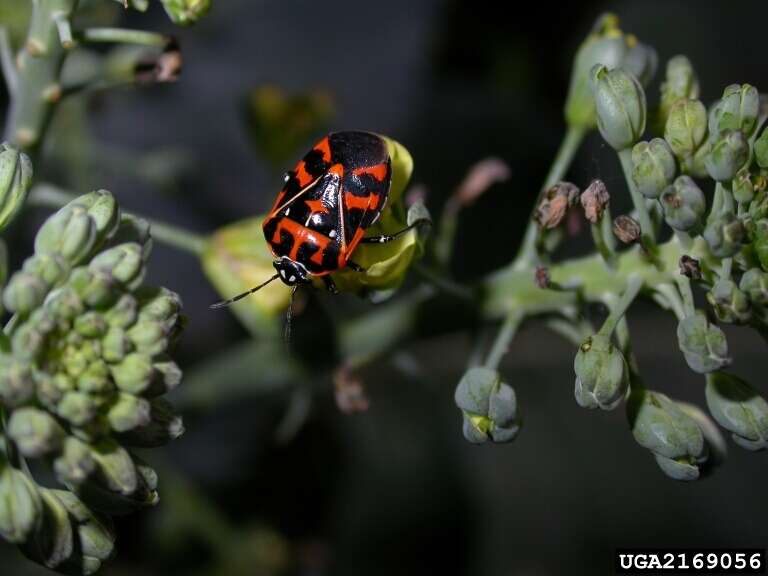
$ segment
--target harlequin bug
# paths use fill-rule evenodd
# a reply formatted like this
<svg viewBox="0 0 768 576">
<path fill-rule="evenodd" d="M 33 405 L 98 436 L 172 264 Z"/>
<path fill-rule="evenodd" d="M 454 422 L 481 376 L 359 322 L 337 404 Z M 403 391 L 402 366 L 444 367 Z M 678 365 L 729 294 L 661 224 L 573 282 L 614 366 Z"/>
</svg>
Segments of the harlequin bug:
<svg viewBox="0 0 768 576">
<path fill-rule="evenodd" d="M 228 305 L 253 293 L 278 278 L 293 288 L 292 297 L 298 285 L 311 283 L 313 277 L 320 277 L 331 292 L 338 292 L 329 274 L 347 267 L 360 272 L 365 271 L 351 259 L 359 243 L 385 243 L 391 241 L 424 222 L 419 220 L 393 235 L 365 237 L 366 230 L 378 220 L 387 201 L 391 183 L 392 167 L 387 145 L 382 137 L 372 133 L 359 131 L 334 132 L 323 138 L 299 161 L 294 170 L 286 173 L 283 186 L 263 223 L 264 236 L 273 254 L 276 274 L 263 283 L 230 299 L 211 305 L 216 308 Z"/>
</svg>

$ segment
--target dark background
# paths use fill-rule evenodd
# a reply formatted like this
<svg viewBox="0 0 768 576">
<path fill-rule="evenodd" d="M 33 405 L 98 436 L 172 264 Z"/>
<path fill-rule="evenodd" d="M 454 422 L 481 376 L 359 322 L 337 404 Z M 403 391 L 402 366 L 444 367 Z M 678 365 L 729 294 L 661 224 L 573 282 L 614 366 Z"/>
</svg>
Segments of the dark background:
<svg viewBox="0 0 768 576">
<path fill-rule="evenodd" d="M 319 387 L 308 422 L 290 444 L 278 444 L 273 435 L 288 402 L 283 392 L 226 398 L 188 414 L 186 436 L 148 459 L 160 467 L 161 507 L 118 521 L 118 555 L 105 574 L 278 574 L 327 575 L 486 574 L 531 576 L 611 573 L 614 548 L 641 546 L 767 546 L 766 455 L 747 453 L 730 442 L 728 462 L 713 477 L 689 485 L 666 479 L 647 452 L 634 443 L 621 410 L 610 413 L 586 412 L 573 402 L 572 346 L 533 326 L 516 340 L 502 370 L 521 401 L 526 426 L 512 445 L 475 447 L 464 442 L 452 396 L 472 343 L 468 335 L 452 335 L 413 344 L 363 371 L 372 406 L 367 414 L 343 417 L 334 406 L 330 385 Z M 433 214 L 474 162 L 491 154 L 512 166 L 512 181 L 495 187 L 462 216 L 454 265 L 455 276 L 469 282 L 512 258 L 534 198 L 563 133 L 562 109 L 573 53 L 600 11 L 617 11 L 624 28 L 658 49 L 662 69 L 668 57 L 685 52 L 698 71 L 705 103 L 719 96 L 726 84 L 746 81 L 768 90 L 767 6 L 764 0 L 529 3 L 421 0 L 359 1 L 216 0 L 213 12 L 198 27 L 179 33 L 186 64 L 181 82 L 172 86 L 107 94 L 92 101 L 88 110 L 95 145 L 127 157 L 128 169 L 95 170 L 88 185 L 110 188 L 125 207 L 206 233 L 232 221 L 263 211 L 272 201 L 280 177 L 255 151 L 244 120 L 245 94 L 254 87 L 271 83 L 293 92 L 322 88 L 331 95 L 336 113 L 331 129 L 359 128 L 387 134 L 407 145 L 417 163 L 413 181 L 426 185 Z M 193 258 L 156 244 L 150 280 L 181 292 L 191 322 L 178 355 L 189 372 L 248 338 L 230 315 L 206 309 L 217 297 Z M 642 305 L 629 317 L 647 385 L 675 397 L 703 405 L 703 379 L 688 371 L 676 346 L 673 319 Z M 569 176 L 578 185 L 600 176 L 619 198 L 624 188 L 617 158 L 593 135 L 582 149 Z M 131 173 L 130 154 L 153 154 L 158 150 L 181 152 L 189 165 L 166 191 Z M 766 393 L 764 343 L 744 330 L 728 333 L 738 372 Z M 1 574 L 38 574 L 13 548 L 0 544 Z M 156 6 L 147 14 L 125 16 L 125 25 L 171 31 L 162 10 Z M 235 377 L 223 362 L 207 372 L 212 388 Z M 231 551 L 211 544 L 220 521 L 231 531 Z M 334 315 L 362 309 L 349 295 L 333 301 Z M 658 73 L 648 98 L 657 98 Z M 31 215 L 30 226 L 45 213 Z"/>
</svg>

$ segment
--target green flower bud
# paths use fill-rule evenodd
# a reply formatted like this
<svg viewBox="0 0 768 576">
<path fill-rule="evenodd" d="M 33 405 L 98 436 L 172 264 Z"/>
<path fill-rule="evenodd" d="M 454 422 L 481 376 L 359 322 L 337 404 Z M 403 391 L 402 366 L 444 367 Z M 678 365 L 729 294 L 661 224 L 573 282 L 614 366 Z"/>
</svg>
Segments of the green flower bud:
<svg viewBox="0 0 768 576">
<path fill-rule="evenodd" d="M 749 170 L 743 167 L 736 175 L 732 183 L 732 191 L 734 199 L 741 204 L 747 204 L 753 201 L 754 195 L 754 187 Z"/>
<path fill-rule="evenodd" d="M 632 154 L 632 160 L 633 164 L 632 177 L 639 191 L 647 198 L 653 199 L 658 198 L 664 189 L 671 184 L 676 172 L 676 161 L 671 149 L 665 140 L 658 137 L 648 142 L 640 142 L 633 147 Z"/>
<path fill-rule="evenodd" d="M 595 103 L 598 127 L 605 141 L 615 149 L 619 151 L 634 145 L 642 135 L 645 129 L 646 115 L 646 104 L 644 91 L 638 80 L 629 73 L 620 68 L 609 70 L 605 65 L 596 65 L 591 72 L 591 86 Z"/>
<path fill-rule="evenodd" d="M 64 431 L 57 421 L 45 411 L 30 407 L 23 407 L 13 411 L 8 421 L 7 433 L 24 457 L 35 458 L 50 454 L 59 450 L 65 435 Z"/>
<path fill-rule="evenodd" d="M 68 486 L 76 486 L 82 483 L 95 471 L 96 465 L 89 446 L 79 439 L 71 436 L 64 439 L 63 449 L 61 454 L 54 462 L 54 471 L 58 480 L 62 483 Z"/>
<path fill-rule="evenodd" d="M 750 301 L 759 306 L 763 306 L 768 305 L 768 273 L 756 268 L 748 269 L 743 275 L 739 283 L 739 289 L 747 294 Z"/>
<path fill-rule="evenodd" d="M 69 262 L 76 265 L 86 259 L 93 249 L 97 240 L 97 229 L 94 221 L 83 207 L 69 205 L 50 216 L 40 229 L 35 239 L 35 253 L 40 254 L 59 254 Z"/>
<path fill-rule="evenodd" d="M 470 368 L 464 375 L 455 390 L 455 403 L 463 412 L 463 430 L 465 438 L 472 443 L 483 443 L 490 439 L 493 442 L 508 442 L 514 439 L 521 426 L 515 392 L 512 388 L 501 380 L 501 376 L 496 371 L 483 367 Z"/>
<path fill-rule="evenodd" d="M 1 143 L 0 148 L 0 231 L 8 226 L 13 220 L 24 203 L 31 185 L 33 171 L 31 162 L 28 156 L 14 149 L 6 143 Z"/>
<path fill-rule="evenodd" d="M 129 394 L 121 393 L 117 398 L 115 403 L 110 407 L 107 417 L 111 427 L 116 432 L 121 433 L 129 431 L 142 426 L 146 426 L 150 421 L 150 403 L 146 400 Z"/>
<path fill-rule="evenodd" d="M 82 374 L 78 377 L 77 384 L 78 390 L 91 394 L 105 394 L 114 391 L 114 386 L 109 378 L 109 370 L 103 360 L 97 360 L 91 362 Z"/>
<path fill-rule="evenodd" d="M 27 364 L 11 358 L 7 356 L 0 356 L 0 400 L 5 406 L 12 407 L 23 405 L 33 397 L 35 389 L 35 384 L 30 366 Z"/>
<path fill-rule="evenodd" d="M 731 360 L 728 354 L 727 340 L 722 330 L 715 325 L 709 323 L 706 316 L 702 311 L 683 319 L 678 323 L 677 334 L 679 346 L 690 368 L 694 371 L 700 373 L 708 373 L 722 368 L 730 364 Z"/>
<path fill-rule="evenodd" d="M 148 258 L 152 248 L 152 239 L 150 231 L 150 224 L 145 220 L 129 214 L 122 214 L 119 226 L 116 233 L 111 240 L 114 245 L 129 243 L 135 243 L 142 247 L 142 255 L 145 260 Z"/>
<path fill-rule="evenodd" d="M 676 55 L 668 61 L 666 69 L 666 79 L 661 85 L 661 100 L 659 112 L 659 120 L 662 130 L 665 125 L 671 108 L 678 100 L 696 100 L 699 96 L 699 84 L 694 70 L 688 58 L 682 55 Z"/>
<path fill-rule="evenodd" d="M 129 327 L 136 322 L 138 315 L 138 305 L 136 299 L 132 296 L 128 294 L 123 294 L 108 310 L 104 312 L 104 316 L 110 326 L 114 328 L 120 328 L 124 329 Z"/>
<path fill-rule="evenodd" d="M 96 228 L 96 232 L 100 242 L 109 239 L 116 231 L 120 223 L 121 215 L 120 210 L 112 194 L 106 190 L 97 190 L 81 196 L 72 201 L 69 205 L 76 206 L 84 208 L 92 219 Z"/>
<path fill-rule="evenodd" d="M 51 292 L 45 300 L 45 309 L 55 318 L 59 320 L 71 321 L 84 312 L 84 308 L 83 303 L 75 290 L 70 286 L 65 286 Z"/>
<path fill-rule="evenodd" d="M 710 153 L 705 159 L 705 166 L 710 176 L 717 181 L 722 182 L 731 181 L 749 159 L 749 143 L 742 132 L 732 131 L 723 131 L 713 143 Z"/>
<path fill-rule="evenodd" d="M 711 290 L 707 294 L 707 299 L 711 305 L 717 318 L 721 322 L 735 324 L 743 324 L 748 322 L 752 316 L 752 312 L 750 302 L 746 294 L 738 288 L 735 282 L 725 279 L 721 279 L 716 282 Z"/>
<path fill-rule="evenodd" d="M 155 375 L 155 371 L 152 364 L 151 358 L 145 355 L 136 353 L 131 353 L 124 358 L 121 362 L 110 366 L 110 371 L 117 386 L 122 391 L 133 394 L 141 394 L 149 388 Z"/>
<path fill-rule="evenodd" d="M 181 436 L 184 432 L 183 420 L 168 401 L 162 398 L 151 399 L 150 406 L 149 422 L 144 425 L 120 435 L 120 439 L 123 444 L 142 448 L 150 448 L 163 446 L 169 442 Z"/>
<path fill-rule="evenodd" d="M 575 397 L 578 404 L 583 407 L 592 409 L 597 408 L 605 410 L 612 410 L 620 403 L 627 391 L 629 382 L 629 370 L 626 362 L 622 354 L 612 343 L 609 336 L 597 334 L 588 338 L 580 347 L 574 361 L 574 370 L 576 374 L 575 387 Z"/>
<path fill-rule="evenodd" d="M 17 358 L 26 362 L 34 362 L 42 352 L 45 345 L 45 334 L 32 323 L 25 323 L 18 328 L 12 335 L 11 342 L 13 355 Z"/>
<path fill-rule="evenodd" d="M 102 563 L 110 559 L 114 552 L 115 537 L 111 520 L 107 517 L 94 513 L 73 494 L 66 491 L 56 490 L 51 492 L 61 503 L 66 510 L 75 531 L 74 536 L 77 542 L 74 552 L 71 557 L 67 559 L 66 568 L 80 574 L 94 574 L 101 568 Z"/>
<path fill-rule="evenodd" d="M 114 300 L 116 296 L 116 287 L 114 281 L 111 276 L 100 271 L 93 272 L 85 268 L 76 268 L 71 275 L 68 282 L 80 299 L 89 307 L 100 308 L 110 305 Z"/>
<path fill-rule="evenodd" d="M 11 278 L 7 286 L 3 292 L 3 302 L 7 310 L 23 314 L 27 314 L 39 306 L 44 300 L 48 290 L 46 283 L 38 276 L 25 272 L 16 272 Z"/>
<path fill-rule="evenodd" d="M 703 235 L 713 255 L 718 258 L 726 258 L 735 255 L 741 248 L 744 238 L 745 232 L 742 222 L 731 212 L 723 212 L 719 214 L 712 216 L 706 226 Z"/>
<path fill-rule="evenodd" d="M 66 260 L 61 256 L 57 254 L 42 254 L 30 257 L 24 262 L 23 271 L 37 276 L 45 283 L 48 288 L 58 284 L 66 278 L 70 271 L 70 266 Z"/>
<path fill-rule="evenodd" d="M 74 326 L 75 330 L 81 335 L 86 338 L 99 338 L 106 334 L 108 329 L 108 325 L 106 321 L 100 313 L 93 311 L 88 311 L 79 316 L 75 319 Z"/>
<path fill-rule="evenodd" d="M 24 542 L 40 523 L 42 512 L 42 502 L 38 488 L 26 474 L 12 467 L 5 459 L 4 454 L 0 451 L 0 535 L 9 542 L 18 544 Z"/>
<path fill-rule="evenodd" d="M 182 308 L 182 303 L 178 294 L 165 288 L 147 288 L 136 293 L 140 300 L 140 318 L 160 322 L 164 325 L 166 330 L 171 330 L 176 324 Z"/>
<path fill-rule="evenodd" d="M 667 187 L 662 194 L 660 200 L 665 220 L 669 226 L 676 230 L 687 232 L 696 233 L 701 229 L 703 217 L 706 211 L 706 200 L 702 191 L 689 176 L 678 176 L 672 186 Z"/>
<path fill-rule="evenodd" d="M 674 479 L 688 481 L 697 479 L 700 475 L 699 465 L 706 461 L 707 453 L 703 435 L 695 420 L 689 416 L 677 404 L 661 393 L 639 389 L 631 394 L 627 407 L 627 412 L 633 435 L 638 444 L 651 451 L 663 472 Z"/>
<path fill-rule="evenodd" d="M 764 169 L 768 169 L 768 129 L 762 131 L 760 137 L 755 141 L 754 146 L 755 159 L 759 167 Z"/>
<path fill-rule="evenodd" d="M 40 492 L 43 505 L 42 521 L 38 528 L 33 532 L 29 541 L 24 544 L 21 548 L 26 556 L 52 570 L 62 570 L 67 560 L 72 556 L 75 546 L 73 527 L 66 509 L 56 496 L 53 490 L 42 488 Z"/>
<path fill-rule="evenodd" d="M 212 4 L 212 0 L 161 0 L 168 15 L 173 22 L 178 25 L 186 26 L 194 24 L 207 14 L 210 9 Z"/>
<path fill-rule="evenodd" d="M 702 477 L 710 475 L 713 471 L 715 467 L 723 463 L 727 457 L 727 443 L 717 424 L 702 409 L 695 405 L 678 401 L 677 403 L 678 407 L 696 422 L 703 435 L 706 447 L 707 455 L 707 461 L 699 464 L 699 470 Z"/>
<path fill-rule="evenodd" d="M 134 347 L 123 329 L 112 326 L 102 340 L 102 356 L 105 361 L 112 363 L 118 363 L 128 354 L 134 350 Z"/>
<path fill-rule="evenodd" d="M 755 222 L 752 232 L 752 246 L 763 270 L 768 271 L 768 219 L 762 219 Z"/>
<path fill-rule="evenodd" d="M 709 116 L 709 131 L 714 138 L 726 131 L 739 131 L 747 138 L 752 134 L 757 125 L 760 104 L 758 91 L 755 87 L 747 84 L 740 85 L 734 84 L 726 87 L 722 98 L 712 109 Z"/>
<path fill-rule="evenodd" d="M 127 335 L 134 346 L 137 352 L 151 356 L 155 356 L 164 352 L 168 347 L 168 336 L 162 324 L 152 321 L 139 320 L 136 324 L 127 331 Z"/>
<path fill-rule="evenodd" d="M 82 427 L 92 421 L 96 415 L 98 407 L 95 402 L 88 394 L 78 391 L 66 392 L 57 408 L 58 415 L 77 427 Z"/>
<path fill-rule="evenodd" d="M 54 376 L 41 371 L 37 371 L 33 374 L 36 385 L 36 392 L 37 400 L 47 409 L 55 413 L 56 407 L 61 400 L 65 392 L 70 390 L 74 390 L 74 384 L 70 378 L 64 374 L 57 374 Z"/>
<path fill-rule="evenodd" d="M 115 246 L 95 256 L 89 265 L 89 269 L 93 271 L 100 271 L 112 277 L 128 290 L 133 290 L 141 284 L 145 271 L 142 250 L 138 244 L 131 243 Z"/>
<path fill-rule="evenodd" d="M 596 64 L 601 64 L 610 69 L 622 67 L 644 83 L 649 81 L 655 70 L 657 60 L 655 51 L 649 47 L 638 43 L 634 36 L 624 34 L 619 28 L 618 18 L 613 14 L 600 15 L 591 32 L 579 48 L 574 59 L 568 95 L 565 107 L 565 117 L 569 125 L 590 129 L 594 128 L 597 120 L 594 101 L 590 86 L 590 72 Z"/>
<path fill-rule="evenodd" d="M 152 396 L 156 396 L 165 394 L 175 389 L 181 383 L 182 377 L 182 371 L 176 363 L 165 357 L 161 357 L 158 361 L 155 361 L 153 365 L 157 375 L 150 390 L 146 392 Z"/>
<path fill-rule="evenodd" d="M 680 99 L 671 106 L 667 119 L 664 132 L 664 137 L 675 155 L 683 162 L 687 161 L 692 158 L 705 141 L 707 130 L 707 120 L 706 107 L 698 100 Z"/>
<path fill-rule="evenodd" d="M 768 447 L 768 402 L 755 391 L 748 383 L 733 375 L 722 372 L 716 372 L 708 375 L 705 393 L 708 407 L 714 419 L 723 427 L 732 433 L 733 440 L 742 447 L 751 450 L 760 450 Z"/>
</svg>

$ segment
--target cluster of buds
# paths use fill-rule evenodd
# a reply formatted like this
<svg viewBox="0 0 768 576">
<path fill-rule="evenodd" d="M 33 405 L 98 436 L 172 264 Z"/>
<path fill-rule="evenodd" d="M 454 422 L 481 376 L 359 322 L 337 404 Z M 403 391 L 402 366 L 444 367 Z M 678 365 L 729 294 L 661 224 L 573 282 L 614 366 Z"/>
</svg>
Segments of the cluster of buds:
<svg viewBox="0 0 768 576">
<path fill-rule="evenodd" d="M 157 477 L 154 471 L 129 450 L 161 446 L 183 433 L 182 421 L 162 395 L 179 385 L 182 373 L 169 354 L 181 330 L 180 297 L 165 288 L 142 287 L 146 262 L 152 246 L 147 222 L 122 214 L 111 193 L 101 190 L 77 198 L 49 217 L 35 237 L 34 253 L 10 279 L 3 292 L 3 303 L 13 316 L 5 330 L 6 338 L 0 356 L 0 403 L 5 413 L 5 446 L 0 459 L 0 534 L 35 560 L 54 570 L 88 574 L 94 572 L 112 553 L 114 539 L 108 517 L 157 503 Z M 37 486 L 22 464 L 27 459 L 40 459 L 50 464 L 58 482 L 68 490 L 55 490 Z"/>
</svg>

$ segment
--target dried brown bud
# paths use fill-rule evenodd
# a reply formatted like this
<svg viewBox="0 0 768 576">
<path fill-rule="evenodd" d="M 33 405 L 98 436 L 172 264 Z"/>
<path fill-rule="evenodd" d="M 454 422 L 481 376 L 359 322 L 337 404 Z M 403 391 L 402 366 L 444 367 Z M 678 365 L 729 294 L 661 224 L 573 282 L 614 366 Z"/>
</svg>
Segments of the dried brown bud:
<svg viewBox="0 0 768 576">
<path fill-rule="evenodd" d="M 550 283 L 550 277 L 549 272 L 547 267 L 541 266 L 537 266 L 535 270 L 534 279 L 535 284 L 538 288 L 545 289 L 549 287 Z"/>
<path fill-rule="evenodd" d="M 369 407 L 369 400 L 366 394 L 362 381 L 354 375 L 349 366 L 343 365 L 334 372 L 333 377 L 336 404 L 340 411 L 347 415 L 367 411 Z"/>
<path fill-rule="evenodd" d="M 690 279 L 697 280 L 702 279 L 701 270 L 699 261 L 687 255 L 683 255 L 680 259 L 679 264 L 680 273 Z"/>
<path fill-rule="evenodd" d="M 135 69 L 135 79 L 137 83 L 142 84 L 162 83 L 175 82 L 178 78 L 181 72 L 183 60 L 178 42 L 174 39 L 170 39 L 164 49 L 161 53 L 153 57 L 145 59 L 137 63 Z"/>
<path fill-rule="evenodd" d="M 478 162 L 471 167 L 464 179 L 454 193 L 455 200 L 462 206 L 467 206 L 471 204 L 495 183 L 507 181 L 511 175 L 511 171 L 508 165 L 503 161 L 494 157 L 490 157 Z"/>
<path fill-rule="evenodd" d="M 536 211 L 536 221 L 544 228 L 551 229 L 556 227 L 561 223 L 569 208 L 573 206 L 577 202 L 579 195 L 579 189 L 574 184 L 567 182 L 560 182 L 547 190 Z"/>
<path fill-rule="evenodd" d="M 608 205 L 610 197 L 607 189 L 602 180 L 597 179 L 592 181 L 588 187 L 581 195 L 580 199 L 587 220 L 595 224 L 601 219 L 604 211 Z"/>
<path fill-rule="evenodd" d="M 622 243 L 631 244 L 636 242 L 640 239 L 641 233 L 641 229 L 639 223 L 628 215 L 621 215 L 616 217 L 613 224 L 613 233 Z"/>
</svg>

